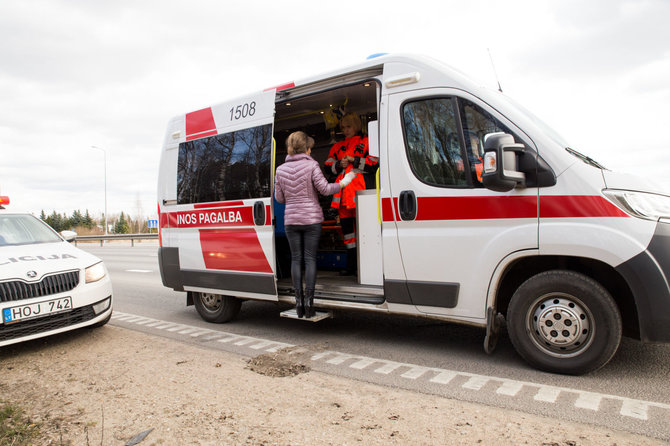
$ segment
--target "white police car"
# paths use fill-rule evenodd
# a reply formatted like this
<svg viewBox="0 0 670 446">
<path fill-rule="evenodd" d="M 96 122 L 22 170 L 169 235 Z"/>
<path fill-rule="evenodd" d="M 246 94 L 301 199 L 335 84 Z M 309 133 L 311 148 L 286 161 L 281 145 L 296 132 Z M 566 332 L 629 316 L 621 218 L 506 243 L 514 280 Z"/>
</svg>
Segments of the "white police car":
<svg viewBox="0 0 670 446">
<path fill-rule="evenodd" d="M 102 326 L 108 322 L 112 313 L 112 285 L 103 262 L 98 258 L 73 246 L 40 219 L 28 214 L 12 213 L 2 210 L 0 214 L 0 346 L 47 336 L 87 326 Z M 0 197 L 0 209 L 9 202 L 8 197 Z"/>
</svg>

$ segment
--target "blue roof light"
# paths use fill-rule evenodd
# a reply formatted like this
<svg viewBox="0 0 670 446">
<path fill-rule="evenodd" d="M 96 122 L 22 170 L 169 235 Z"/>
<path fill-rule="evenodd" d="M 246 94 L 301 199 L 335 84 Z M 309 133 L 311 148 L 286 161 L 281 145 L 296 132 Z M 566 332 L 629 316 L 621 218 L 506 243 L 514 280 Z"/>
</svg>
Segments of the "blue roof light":
<svg viewBox="0 0 670 446">
<path fill-rule="evenodd" d="M 387 53 L 375 53 L 371 55 L 370 55 L 365 59 L 368 60 L 383 56 L 389 54 Z"/>
</svg>

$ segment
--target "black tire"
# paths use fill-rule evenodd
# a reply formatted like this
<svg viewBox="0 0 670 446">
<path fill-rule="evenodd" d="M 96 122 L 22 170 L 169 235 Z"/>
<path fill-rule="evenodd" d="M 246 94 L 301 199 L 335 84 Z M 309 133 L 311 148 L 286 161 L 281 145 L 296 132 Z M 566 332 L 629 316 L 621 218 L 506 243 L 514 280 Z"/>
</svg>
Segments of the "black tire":
<svg viewBox="0 0 670 446">
<path fill-rule="evenodd" d="M 240 310 L 242 301 L 232 296 L 221 295 L 212 293 L 207 293 L 193 292 L 193 300 L 197 311 L 204 321 L 215 323 L 223 323 L 231 321 L 236 317 Z"/>
<path fill-rule="evenodd" d="M 578 375 L 596 370 L 607 364 L 617 351 L 622 335 L 622 323 L 618 307 L 607 290 L 597 282 L 582 274 L 563 270 L 555 270 L 537 274 L 523 283 L 513 295 L 507 312 L 507 327 L 510 338 L 517 352 L 531 365 L 541 370 L 556 373 Z"/>
</svg>

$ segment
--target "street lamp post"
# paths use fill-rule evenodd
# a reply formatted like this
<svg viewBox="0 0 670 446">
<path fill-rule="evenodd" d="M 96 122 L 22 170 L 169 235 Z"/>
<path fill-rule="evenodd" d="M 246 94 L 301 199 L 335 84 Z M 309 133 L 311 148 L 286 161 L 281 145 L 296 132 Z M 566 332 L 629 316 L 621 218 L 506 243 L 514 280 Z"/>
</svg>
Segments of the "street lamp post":
<svg viewBox="0 0 670 446">
<path fill-rule="evenodd" d="M 105 200 L 104 223 L 104 231 L 105 235 L 108 235 L 107 214 L 107 180 L 106 157 L 106 153 L 105 149 L 95 146 L 91 146 L 91 148 L 103 151 L 104 159 L 104 194 Z"/>
</svg>

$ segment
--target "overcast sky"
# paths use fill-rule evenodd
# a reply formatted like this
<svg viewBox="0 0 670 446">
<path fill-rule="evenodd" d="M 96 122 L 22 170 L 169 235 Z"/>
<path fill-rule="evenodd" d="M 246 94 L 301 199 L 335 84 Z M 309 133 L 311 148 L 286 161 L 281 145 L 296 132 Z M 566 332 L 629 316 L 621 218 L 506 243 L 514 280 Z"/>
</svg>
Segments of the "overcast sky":
<svg viewBox="0 0 670 446">
<path fill-rule="evenodd" d="M 104 209 L 104 157 L 106 153 L 108 215 L 124 211 L 134 217 L 155 217 L 158 158 L 167 122 L 171 117 L 259 90 L 363 61 L 368 55 L 380 52 L 418 53 L 434 57 L 466 72 L 488 87 L 497 88 L 489 50 L 503 91 L 549 123 L 575 147 L 612 169 L 655 178 L 670 194 L 670 143 L 667 130 L 670 123 L 670 0 L 516 0 L 354 1 L 262 1 L 230 2 L 214 0 L 170 1 L 21 0 L 0 2 L 0 195 L 10 195 L 12 211 L 72 213 L 75 208 L 99 217 Z"/>
</svg>

